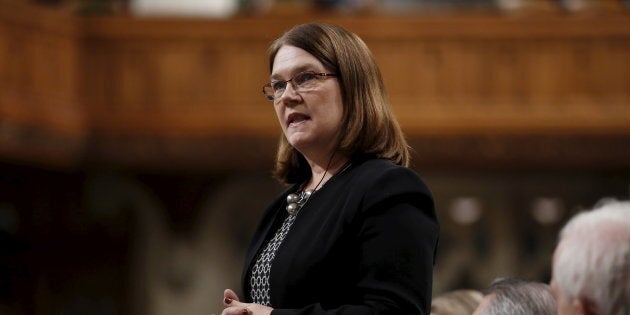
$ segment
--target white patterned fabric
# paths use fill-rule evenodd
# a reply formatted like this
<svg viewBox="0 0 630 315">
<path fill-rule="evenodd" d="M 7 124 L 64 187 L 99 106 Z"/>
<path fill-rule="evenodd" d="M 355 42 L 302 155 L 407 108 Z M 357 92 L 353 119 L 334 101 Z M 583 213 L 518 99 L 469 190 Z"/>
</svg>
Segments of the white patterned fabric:
<svg viewBox="0 0 630 315">
<path fill-rule="evenodd" d="M 281 227 L 277 230 L 273 238 L 266 245 L 258 257 L 251 271 L 250 280 L 250 293 L 253 303 L 269 306 L 271 306 L 270 297 L 270 288 L 269 281 L 270 271 L 277 249 L 278 249 L 288 233 L 296 217 L 298 212 L 288 215 L 283 222 Z"/>
</svg>

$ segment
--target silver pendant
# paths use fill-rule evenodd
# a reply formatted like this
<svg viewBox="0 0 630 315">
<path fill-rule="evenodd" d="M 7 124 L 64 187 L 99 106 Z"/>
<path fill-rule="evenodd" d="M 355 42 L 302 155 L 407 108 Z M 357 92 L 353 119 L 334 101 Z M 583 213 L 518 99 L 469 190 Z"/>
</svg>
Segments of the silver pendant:
<svg viewBox="0 0 630 315">
<path fill-rule="evenodd" d="M 302 191 L 298 193 L 292 193 L 287 196 L 287 204 L 286 209 L 289 214 L 293 215 L 297 213 L 313 194 L 313 190 L 305 190 L 307 191 Z"/>
</svg>

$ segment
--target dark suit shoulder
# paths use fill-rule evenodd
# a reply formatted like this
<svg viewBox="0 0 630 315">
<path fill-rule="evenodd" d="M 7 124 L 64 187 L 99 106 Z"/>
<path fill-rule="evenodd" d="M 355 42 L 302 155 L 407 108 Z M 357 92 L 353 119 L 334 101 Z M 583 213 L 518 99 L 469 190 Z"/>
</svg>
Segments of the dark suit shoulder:
<svg viewBox="0 0 630 315">
<path fill-rule="evenodd" d="M 409 168 L 395 164 L 390 161 L 381 159 L 375 159 L 366 161 L 357 167 L 355 171 L 355 177 L 351 180 L 365 189 L 371 189 L 385 193 L 403 193 L 409 191 L 422 191 L 429 193 L 428 187 L 416 172 Z"/>
<path fill-rule="evenodd" d="M 362 207 L 364 210 L 386 201 L 396 201 L 418 203 L 422 203 L 426 207 L 433 208 L 432 196 L 430 191 L 427 186 L 417 173 L 411 169 L 395 164 L 390 161 L 381 159 L 372 159 L 363 162 L 353 170 L 353 174 L 348 183 L 352 185 L 351 189 L 352 193 L 361 195 L 362 201 Z"/>
</svg>

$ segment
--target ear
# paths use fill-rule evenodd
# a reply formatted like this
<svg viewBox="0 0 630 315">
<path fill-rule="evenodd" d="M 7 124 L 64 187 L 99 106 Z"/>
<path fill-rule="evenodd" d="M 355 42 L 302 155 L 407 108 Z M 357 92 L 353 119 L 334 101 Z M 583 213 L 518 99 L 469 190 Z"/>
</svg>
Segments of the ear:
<svg viewBox="0 0 630 315">
<path fill-rule="evenodd" d="M 585 298 L 577 298 L 575 299 L 574 299 L 572 304 L 574 309 L 575 310 L 577 315 L 599 315 L 599 313 L 595 304 L 589 300 Z"/>
</svg>

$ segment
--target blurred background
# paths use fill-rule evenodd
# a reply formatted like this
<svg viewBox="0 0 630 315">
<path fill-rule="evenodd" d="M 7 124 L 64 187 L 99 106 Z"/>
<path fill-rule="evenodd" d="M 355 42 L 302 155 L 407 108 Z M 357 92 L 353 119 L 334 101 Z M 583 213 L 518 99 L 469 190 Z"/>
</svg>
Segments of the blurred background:
<svg viewBox="0 0 630 315">
<path fill-rule="evenodd" d="M 270 177 L 279 132 L 271 104 L 262 97 L 261 86 L 268 80 L 266 50 L 270 42 L 291 26 L 308 21 L 324 21 L 339 24 L 360 35 L 371 48 L 381 68 L 395 112 L 413 148 L 413 166 L 433 190 L 442 227 L 439 253 L 435 270 L 434 294 L 458 288 L 484 289 L 495 277 L 512 276 L 548 282 L 551 256 L 559 227 L 573 214 L 606 198 L 630 198 L 630 2 L 618 0 L 191 0 L 0 0 L 0 315 L 65 314 L 135 315 L 220 313 L 223 288 L 239 288 L 244 249 L 266 204 L 283 188 Z"/>
</svg>

